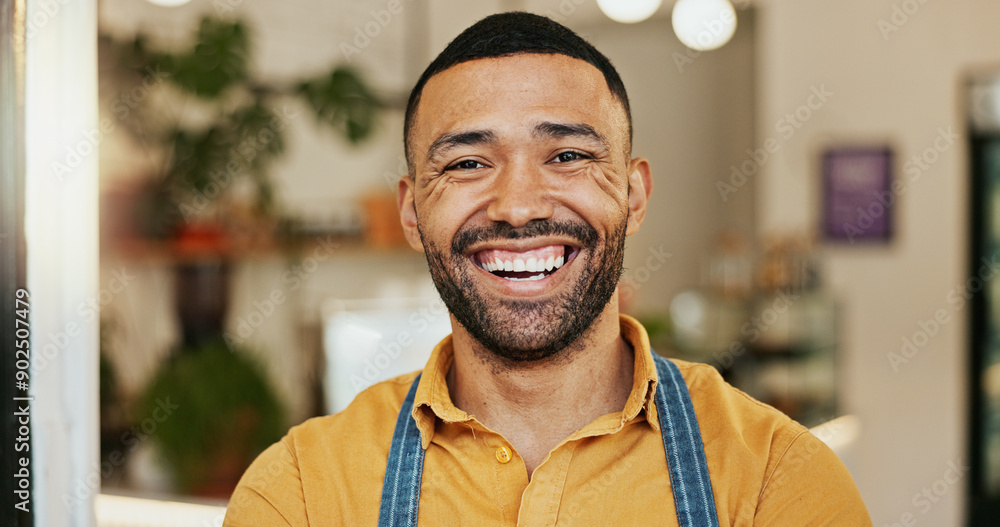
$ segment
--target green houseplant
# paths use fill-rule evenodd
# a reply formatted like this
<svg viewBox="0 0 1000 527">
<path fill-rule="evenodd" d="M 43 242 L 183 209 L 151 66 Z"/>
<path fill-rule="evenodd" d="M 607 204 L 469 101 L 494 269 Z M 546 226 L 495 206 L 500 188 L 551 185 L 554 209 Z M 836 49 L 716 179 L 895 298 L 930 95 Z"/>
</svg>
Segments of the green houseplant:
<svg viewBox="0 0 1000 527">
<path fill-rule="evenodd" d="M 205 16 L 200 22 L 191 45 L 170 51 L 154 49 L 142 33 L 129 40 L 119 40 L 105 34 L 101 38 L 103 53 L 115 66 L 108 73 L 119 93 L 109 108 L 139 144 L 150 151 L 164 153 L 159 172 L 152 176 L 140 220 L 146 233 L 158 237 L 172 236 L 194 221 L 218 219 L 219 213 L 213 205 L 231 198 L 235 188 L 252 188 L 254 214 L 269 215 L 275 198 L 268 171 L 273 161 L 285 152 L 287 116 L 283 109 L 306 107 L 318 123 L 331 128 L 353 145 L 362 142 L 372 134 L 382 105 L 372 88 L 352 68 L 336 66 L 325 72 L 283 82 L 259 79 L 251 71 L 252 35 L 246 23 Z"/>
<path fill-rule="evenodd" d="M 184 344 L 168 357 L 139 398 L 134 416 L 146 424 L 153 417 L 155 432 L 148 434 L 180 492 L 227 497 L 245 468 L 262 449 L 280 438 L 285 429 L 281 403 L 268 384 L 264 369 L 239 348 L 231 350 L 220 340 L 228 299 L 228 261 L 233 257 L 228 248 L 237 222 L 248 217 L 264 225 L 273 218 L 274 192 L 268 170 L 286 150 L 288 113 L 311 115 L 318 124 L 332 129 L 353 145 L 372 135 L 382 105 L 368 84 L 352 69 L 334 65 L 329 70 L 284 81 L 260 78 L 252 66 L 253 39 L 249 27 L 241 21 L 207 17 L 201 20 L 189 44 L 167 50 L 154 47 L 143 33 L 125 41 L 105 34 L 100 39 L 104 81 L 109 91 L 118 95 L 109 103 L 116 122 L 157 162 L 134 208 L 140 238 L 165 240 L 171 254 L 179 254 L 175 268 L 176 297 Z"/>
<path fill-rule="evenodd" d="M 262 367 L 243 349 L 230 350 L 222 339 L 202 344 L 198 349 L 183 349 L 172 355 L 157 373 L 140 398 L 136 415 L 153 418 L 155 429 L 149 434 L 178 490 L 190 494 L 228 498 L 243 471 L 258 454 L 281 437 L 286 428 L 283 405 L 269 383 Z"/>
</svg>

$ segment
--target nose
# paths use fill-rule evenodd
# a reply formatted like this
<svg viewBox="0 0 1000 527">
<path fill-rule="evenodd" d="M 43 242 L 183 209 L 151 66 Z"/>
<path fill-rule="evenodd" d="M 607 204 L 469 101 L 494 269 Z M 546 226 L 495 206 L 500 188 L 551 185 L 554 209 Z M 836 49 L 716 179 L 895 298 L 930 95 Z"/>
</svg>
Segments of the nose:
<svg viewBox="0 0 1000 527">
<path fill-rule="evenodd" d="M 538 169 L 521 165 L 513 165 L 496 174 L 492 187 L 492 200 L 487 209 L 487 216 L 491 221 L 507 223 L 515 227 L 520 227 L 535 219 L 547 219 L 552 217 L 554 210 L 552 203 L 548 198 L 548 191 L 544 176 Z"/>
</svg>

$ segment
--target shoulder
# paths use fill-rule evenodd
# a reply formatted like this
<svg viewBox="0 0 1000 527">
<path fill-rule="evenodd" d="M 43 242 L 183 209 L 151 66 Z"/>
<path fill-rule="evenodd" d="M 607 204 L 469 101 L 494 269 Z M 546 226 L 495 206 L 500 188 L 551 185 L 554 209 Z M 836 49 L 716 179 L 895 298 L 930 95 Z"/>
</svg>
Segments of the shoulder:
<svg viewBox="0 0 1000 527">
<path fill-rule="evenodd" d="M 738 437 L 748 441 L 747 446 L 756 450 L 763 448 L 769 451 L 786 447 L 807 429 L 773 407 L 757 400 L 726 382 L 714 366 L 671 359 L 678 367 L 687 385 L 700 425 L 703 439 L 707 443 L 717 435 L 724 435 L 734 439 Z"/>
<path fill-rule="evenodd" d="M 369 512 L 373 506 L 376 513 L 395 422 L 407 392 L 418 372 L 412 372 L 374 385 L 360 393 L 347 408 L 336 414 L 312 418 L 292 428 L 281 440 L 264 451 L 245 473 L 233 495 L 230 508 L 234 523 L 244 514 L 252 518 L 268 518 L 270 514 L 284 518 L 304 518 L 315 514 L 333 518 L 346 518 Z"/>
<path fill-rule="evenodd" d="M 727 383 L 713 366 L 672 359 L 684 377 L 696 412 L 719 508 L 732 518 L 753 518 L 755 523 L 774 524 L 822 525 L 831 524 L 871 525 L 867 512 L 851 476 L 834 452 L 803 426 L 776 409 L 753 398 Z"/>
</svg>

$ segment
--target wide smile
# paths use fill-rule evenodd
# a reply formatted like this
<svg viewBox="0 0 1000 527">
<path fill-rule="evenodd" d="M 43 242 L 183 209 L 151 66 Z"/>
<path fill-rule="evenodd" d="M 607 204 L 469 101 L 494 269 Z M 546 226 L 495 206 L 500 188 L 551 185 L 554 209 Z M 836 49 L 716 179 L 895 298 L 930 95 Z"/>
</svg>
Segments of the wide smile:
<svg viewBox="0 0 1000 527">
<path fill-rule="evenodd" d="M 469 255 L 470 260 L 481 270 L 500 280 L 510 282 L 534 282 L 547 281 L 551 277 L 561 275 L 560 271 L 570 264 L 580 252 L 580 248 L 573 243 L 551 240 L 517 240 L 521 243 L 489 247 L 485 246 L 473 250 Z"/>
</svg>

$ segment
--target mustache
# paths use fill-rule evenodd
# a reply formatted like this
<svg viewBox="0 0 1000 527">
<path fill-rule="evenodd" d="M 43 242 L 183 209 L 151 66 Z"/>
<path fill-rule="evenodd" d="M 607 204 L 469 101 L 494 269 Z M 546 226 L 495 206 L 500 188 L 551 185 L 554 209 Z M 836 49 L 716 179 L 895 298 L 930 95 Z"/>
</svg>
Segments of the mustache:
<svg viewBox="0 0 1000 527">
<path fill-rule="evenodd" d="M 533 237 L 552 235 L 565 236 L 572 238 L 579 242 L 582 247 L 595 248 L 599 236 L 596 230 L 588 224 L 583 222 L 557 221 L 542 219 L 531 220 L 521 227 L 515 227 L 505 222 L 499 222 L 484 226 L 466 228 L 458 232 L 452 242 L 451 250 L 453 254 L 462 254 L 471 245 L 478 242 L 498 240 L 514 240 Z"/>
</svg>

